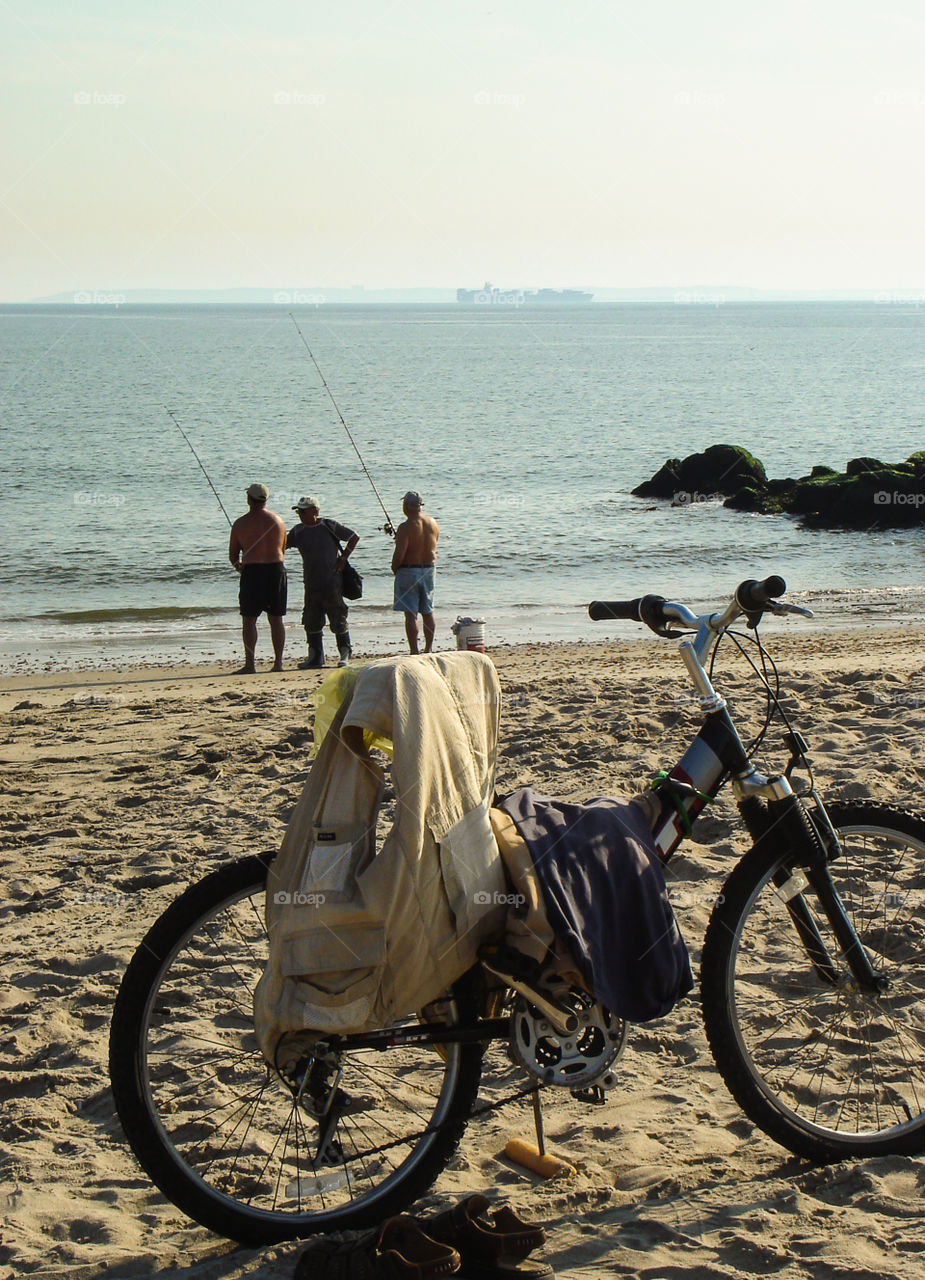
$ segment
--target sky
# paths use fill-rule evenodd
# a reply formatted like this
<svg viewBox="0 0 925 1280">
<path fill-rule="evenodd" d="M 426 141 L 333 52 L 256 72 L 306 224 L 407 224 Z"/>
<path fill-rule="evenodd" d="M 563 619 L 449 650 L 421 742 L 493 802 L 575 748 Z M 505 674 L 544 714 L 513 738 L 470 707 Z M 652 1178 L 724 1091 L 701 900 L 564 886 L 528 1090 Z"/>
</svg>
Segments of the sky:
<svg viewBox="0 0 925 1280">
<path fill-rule="evenodd" d="M 920 0 L 783 0 L 771 6 L 716 0 L 572 0 L 568 3 L 417 0 L 114 1 L 0 0 L 3 147 L 0 162 L 0 301 L 15 302 L 67 291 L 99 297 L 131 289 L 480 287 L 486 279 L 504 288 L 741 286 L 765 289 L 924 290 L 925 10 Z"/>
</svg>

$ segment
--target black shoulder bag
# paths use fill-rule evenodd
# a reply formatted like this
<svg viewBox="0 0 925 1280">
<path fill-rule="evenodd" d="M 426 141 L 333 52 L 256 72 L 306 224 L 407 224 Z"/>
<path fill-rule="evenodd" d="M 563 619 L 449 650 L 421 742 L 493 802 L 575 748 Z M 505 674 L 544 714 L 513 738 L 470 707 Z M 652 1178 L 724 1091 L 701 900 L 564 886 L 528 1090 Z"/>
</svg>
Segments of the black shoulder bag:
<svg viewBox="0 0 925 1280">
<path fill-rule="evenodd" d="M 362 577 L 348 558 L 345 563 L 341 574 L 342 582 L 342 593 L 345 599 L 356 600 L 361 598 L 363 589 Z M 328 520 L 321 518 L 323 524 L 336 543 L 339 554 L 343 556 L 343 547 L 333 530 Z"/>
</svg>

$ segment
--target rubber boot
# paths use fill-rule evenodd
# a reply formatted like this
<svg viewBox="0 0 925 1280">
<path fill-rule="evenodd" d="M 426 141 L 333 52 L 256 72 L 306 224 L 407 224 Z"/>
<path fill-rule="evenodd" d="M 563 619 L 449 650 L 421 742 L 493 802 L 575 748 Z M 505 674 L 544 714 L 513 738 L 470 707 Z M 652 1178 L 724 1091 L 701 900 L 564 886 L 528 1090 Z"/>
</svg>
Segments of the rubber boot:
<svg viewBox="0 0 925 1280">
<path fill-rule="evenodd" d="M 308 645 L 308 657 L 298 663 L 299 669 L 311 669 L 322 668 L 324 664 L 323 632 L 310 632 L 306 630 L 306 634 Z"/>
<path fill-rule="evenodd" d="M 339 655 L 338 667 L 345 667 L 352 656 L 352 650 L 349 632 L 344 631 L 336 636 Z"/>
</svg>

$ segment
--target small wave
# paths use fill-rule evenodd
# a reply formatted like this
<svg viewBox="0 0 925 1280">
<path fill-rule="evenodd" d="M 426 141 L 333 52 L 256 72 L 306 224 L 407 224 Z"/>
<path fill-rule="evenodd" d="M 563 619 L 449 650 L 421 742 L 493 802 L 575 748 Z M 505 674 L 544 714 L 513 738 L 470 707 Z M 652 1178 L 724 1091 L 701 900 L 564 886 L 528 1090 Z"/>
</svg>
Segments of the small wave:
<svg viewBox="0 0 925 1280">
<path fill-rule="evenodd" d="M 153 606 L 149 607 L 132 607 L 102 608 L 68 611 L 50 611 L 35 615 L 37 619 L 77 625 L 104 622 L 156 621 L 160 619 L 208 617 L 225 615 L 235 612 L 234 608 L 219 606 Z"/>
</svg>

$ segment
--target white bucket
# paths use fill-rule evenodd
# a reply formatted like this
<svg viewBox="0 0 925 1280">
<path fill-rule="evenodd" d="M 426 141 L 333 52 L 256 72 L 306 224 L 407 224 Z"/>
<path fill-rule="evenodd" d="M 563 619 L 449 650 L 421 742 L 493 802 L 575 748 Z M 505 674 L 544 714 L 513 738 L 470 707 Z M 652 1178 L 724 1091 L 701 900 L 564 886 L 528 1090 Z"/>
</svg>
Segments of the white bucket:
<svg viewBox="0 0 925 1280">
<path fill-rule="evenodd" d="M 457 617 L 456 622 L 451 626 L 451 630 L 456 636 L 458 650 L 485 652 L 485 620 L 466 617 Z"/>
</svg>

